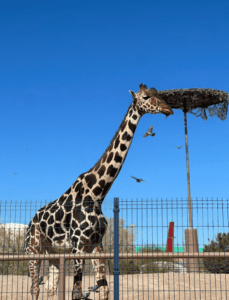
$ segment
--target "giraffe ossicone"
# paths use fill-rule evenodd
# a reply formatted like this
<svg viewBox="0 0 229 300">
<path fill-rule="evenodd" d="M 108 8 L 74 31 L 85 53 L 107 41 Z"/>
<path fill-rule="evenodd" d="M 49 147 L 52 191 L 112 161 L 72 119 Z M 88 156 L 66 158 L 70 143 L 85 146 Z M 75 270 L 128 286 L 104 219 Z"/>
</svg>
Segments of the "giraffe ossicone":
<svg viewBox="0 0 229 300">
<path fill-rule="evenodd" d="M 130 90 L 133 100 L 121 124 L 103 155 L 93 167 L 88 171 L 80 175 L 67 191 L 58 199 L 41 208 L 33 218 L 29 224 L 26 235 L 26 253 L 31 254 L 44 253 L 55 253 L 59 249 L 64 247 L 66 252 L 79 253 L 103 253 L 102 239 L 105 234 L 107 226 L 107 221 L 102 212 L 101 206 L 105 197 L 119 173 L 122 167 L 129 149 L 138 123 L 140 119 L 145 113 L 156 114 L 160 113 L 166 116 L 173 114 L 171 107 L 162 99 L 154 88 L 148 89 L 146 85 L 141 84 L 138 94 Z M 109 290 L 105 274 L 105 259 L 93 259 L 92 261 L 95 271 L 99 294 L 101 300 L 109 300 Z M 81 299 L 82 295 L 82 275 L 84 264 L 84 259 L 76 260 L 74 262 L 74 281 L 73 286 L 72 299 Z M 57 294 L 57 289 L 59 278 L 59 264 L 58 260 L 50 260 L 49 279 L 46 284 L 50 299 Z M 32 282 L 31 289 L 31 293 L 34 300 L 38 299 L 40 289 L 38 284 L 39 268 L 40 260 L 29 260 L 29 269 Z"/>
</svg>

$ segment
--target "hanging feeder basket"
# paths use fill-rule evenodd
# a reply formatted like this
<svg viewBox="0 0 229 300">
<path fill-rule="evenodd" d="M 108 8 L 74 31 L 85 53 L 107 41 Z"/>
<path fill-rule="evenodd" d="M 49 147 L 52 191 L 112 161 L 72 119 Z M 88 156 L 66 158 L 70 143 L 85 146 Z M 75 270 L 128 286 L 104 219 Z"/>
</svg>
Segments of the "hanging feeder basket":
<svg viewBox="0 0 229 300">
<path fill-rule="evenodd" d="M 225 120 L 227 116 L 228 109 L 229 95 L 228 93 L 223 91 L 214 89 L 198 88 L 191 88 L 189 89 L 176 89 L 157 91 L 162 98 L 167 104 L 171 106 L 172 109 L 181 109 L 185 112 L 191 113 L 198 117 L 200 117 L 205 120 L 207 120 L 206 109 L 211 117 L 217 115 L 221 120 Z"/>
</svg>

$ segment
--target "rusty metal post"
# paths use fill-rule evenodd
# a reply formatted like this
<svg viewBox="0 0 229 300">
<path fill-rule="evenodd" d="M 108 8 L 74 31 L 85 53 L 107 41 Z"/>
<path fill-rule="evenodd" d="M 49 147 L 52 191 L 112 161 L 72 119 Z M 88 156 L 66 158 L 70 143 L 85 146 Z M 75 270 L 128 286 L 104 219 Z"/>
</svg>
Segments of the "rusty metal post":
<svg viewBox="0 0 229 300">
<path fill-rule="evenodd" d="M 186 249 L 186 253 L 187 252 L 191 254 L 196 253 L 199 251 L 198 246 L 198 240 L 197 233 L 197 229 L 186 229 L 185 232 Z M 186 259 L 188 272 L 198 272 L 200 271 L 199 264 L 199 259 L 198 257 L 192 258 L 188 258 L 187 261 Z"/>
<path fill-rule="evenodd" d="M 193 229 L 192 210 L 191 202 L 190 181 L 189 159 L 188 142 L 187 121 L 187 117 L 186 112 L 187 112 L 186 107 L 186 99 L 184 99 L 184 114 L 185 134 L 186 152 L 186 156 L 187 176 L 188 196 L 189 224 L 189 229 L 185 230 L 186 251 L 186 252 L 191 253 L 197 252 L 199 251 L 198 246 L 197 229 Z M 200 268 L 199 267 L 199 259 L 197 258 L 189 258 L 185 261 L 187 262 L 187 266 L 188 272 L 199 272 Z"/>
<path fill-rule="evenodd" d="M 184 118 L 185 130 L 185 134 L 186 152 L 186 160 L 187 172 L 187 176 L 188 194 L 188 198 L 189 216 L 189 222 L 190 228 L 193 228 L 192 218 L 191 201 L 190 183 L 190 178 L 189 163 L 189 159 L 188 142 L 187 124 L 186 107 L 184 110 Z"/>
<path fill-rule="evenodd" d="M 59 300 L 65 300 L 65 257 L 61 256 L 59 262 L 60 281 L 59 282 Z"/>
</svg>

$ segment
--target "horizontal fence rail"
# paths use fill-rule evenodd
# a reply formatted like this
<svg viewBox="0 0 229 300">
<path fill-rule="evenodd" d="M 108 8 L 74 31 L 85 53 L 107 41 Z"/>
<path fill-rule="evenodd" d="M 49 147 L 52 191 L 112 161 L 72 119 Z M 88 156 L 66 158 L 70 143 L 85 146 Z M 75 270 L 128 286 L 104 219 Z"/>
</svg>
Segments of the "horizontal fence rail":
<svg viewBox="0 0 229 300">
<path fill-rule="evenodd" d="M 115 255 L 111 253 L 101 254 L 96 254 L 90 253 L 88 254 L 50 254 L 42 255 L 38 254 L 34 255 L 12 254 L 8 255 L 0 255 L 0 261 L 11 261 L 38 260 L 62 259 L 60 258 L 68 259 L 97 259 L 101 258 L 108 259 L 114 259 Z M 142 253 L 138 254 L 134 253 L 133 254 L 129 253 L 127 254 L 123 253 L 119 254 L 119 259 L 144 258 L 162 258 L 166 259 L 173 258 L 181 258 L 179 259 L 186 258 L 229 258 L 229 252 L 223 253 L 225 252 L 214 252 L 198 253 L 200 252 L 192 253 L 187 253 Z"/>
</svg>

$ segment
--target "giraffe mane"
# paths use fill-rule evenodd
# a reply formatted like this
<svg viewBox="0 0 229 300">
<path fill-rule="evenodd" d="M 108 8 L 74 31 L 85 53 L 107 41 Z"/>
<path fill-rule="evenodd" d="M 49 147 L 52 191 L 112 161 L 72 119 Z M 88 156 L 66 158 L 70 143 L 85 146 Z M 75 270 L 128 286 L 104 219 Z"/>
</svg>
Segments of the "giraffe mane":
<svg viewBox="0 0 229 300">
<path fill-rule="evenodd" d="M 121 124 L 113 137 L 109 145 L 104 152 L 100 158 L 95 165 L 95 166 L 92 167 L 88 172 L 89 172 L 93 169 L 97 167 L 99 165 L 100 165 L 103 158 L 106 154 L 108 151 L 112 149 L 112 146 L 120 130 L 122 130 L 126 125 L 126 123 L 124 121 L 128 113 L 128 109 L 123 119 Z M 131 105 L 133 105 L 133 100 L 132 103 Z"/>
</svg>

